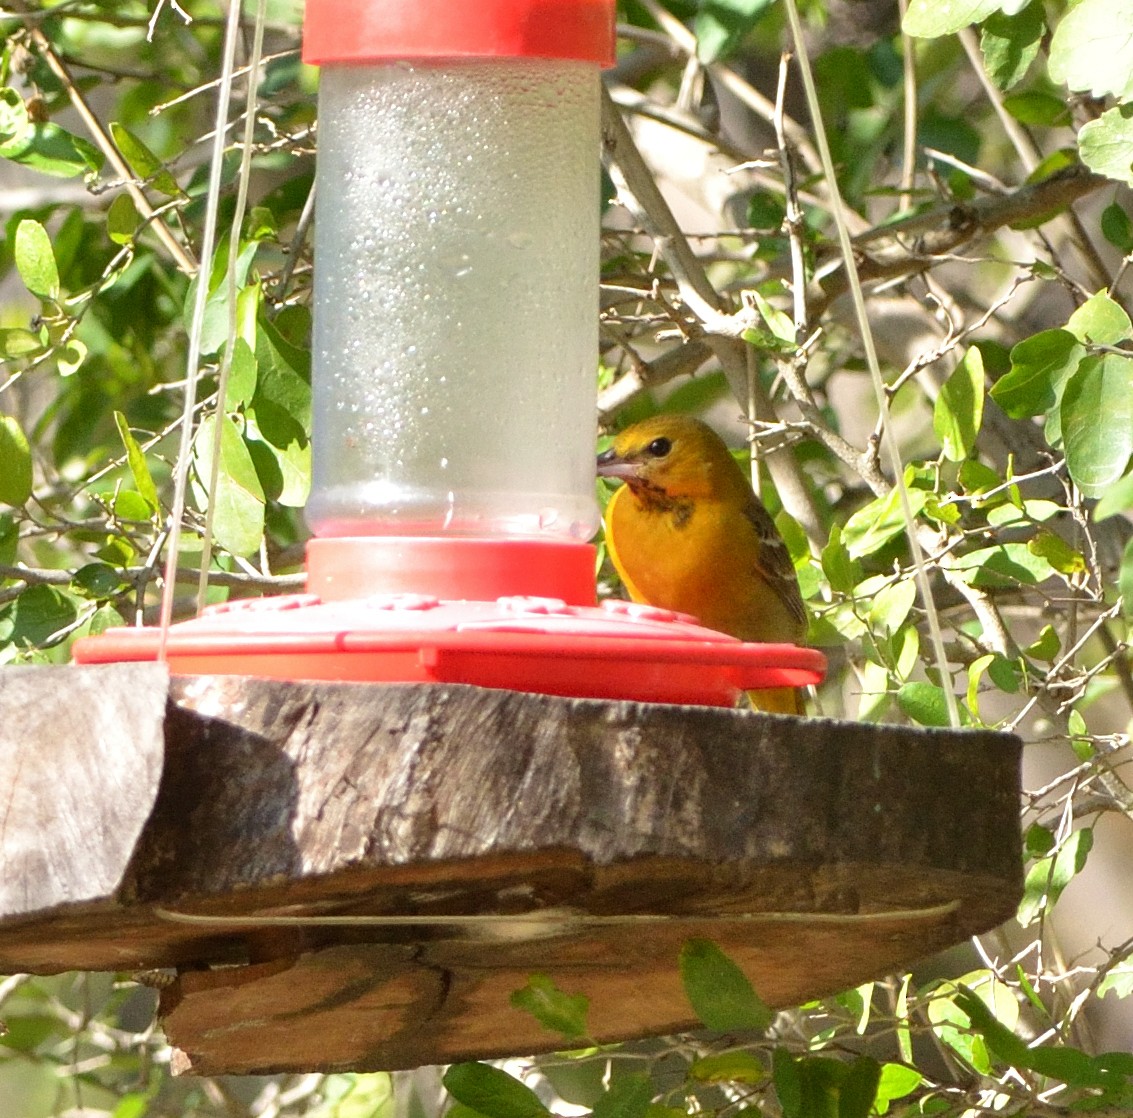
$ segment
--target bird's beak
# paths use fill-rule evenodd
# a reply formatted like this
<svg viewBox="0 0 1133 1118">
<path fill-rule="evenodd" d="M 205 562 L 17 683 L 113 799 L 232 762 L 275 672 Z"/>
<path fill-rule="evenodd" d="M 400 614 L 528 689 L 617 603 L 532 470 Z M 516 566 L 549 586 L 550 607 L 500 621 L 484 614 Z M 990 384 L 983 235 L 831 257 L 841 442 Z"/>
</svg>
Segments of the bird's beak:
<svg viewBox="0 0 1133 1118">
<path fill-rule="evenodd" d="M 635 464 L 617 456 L 616 452 L 611 448 L 599 455 L 597 459 L 597 472 L 599 476 L 626 480 L 637 477 L 637 468 Z"/>
</svg>

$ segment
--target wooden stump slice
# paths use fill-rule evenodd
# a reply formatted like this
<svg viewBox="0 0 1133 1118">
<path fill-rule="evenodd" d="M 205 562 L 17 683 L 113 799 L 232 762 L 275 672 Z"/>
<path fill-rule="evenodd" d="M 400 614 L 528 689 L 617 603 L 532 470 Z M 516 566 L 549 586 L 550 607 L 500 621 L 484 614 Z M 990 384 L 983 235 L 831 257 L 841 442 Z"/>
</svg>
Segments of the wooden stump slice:
<svg viewBox="0 0 1133 1118">
<path fill-rule="evenodd" d="M 143 781 L 132 811 L 145 819 L 133 840 L 105 849 L 99 886 L 69 900 L 56 889 L 37 908 L 8 901 L 0 911 L 0 970 L 178 968 L 178 979 L 162 994 L 161 1015 L 182 1069 L 201 1073 L 393 1068 L 562 1047 L 562 1040 L 508 1003 L 535 971 L 590 999 L 594 1039 L 610 1041 L 693 1027 L 676 972 L 679 946 L 692 935 L 714 939 L 742 965 L 767 1003 L 784 1007 L 882 975 L 1010 917 L 1021 890 L 1018 742 L 1014 737 L 782 718 L 743 711 L 577 700 L 455 686 L 294 683 L 218 676 L 174 679 L 164 722 L 164 766 Z M 119 695 L 118 704 L 154 704 L 154 695 Z M 99 795 L 123 795 L 111 781 Z"/>
</svg>

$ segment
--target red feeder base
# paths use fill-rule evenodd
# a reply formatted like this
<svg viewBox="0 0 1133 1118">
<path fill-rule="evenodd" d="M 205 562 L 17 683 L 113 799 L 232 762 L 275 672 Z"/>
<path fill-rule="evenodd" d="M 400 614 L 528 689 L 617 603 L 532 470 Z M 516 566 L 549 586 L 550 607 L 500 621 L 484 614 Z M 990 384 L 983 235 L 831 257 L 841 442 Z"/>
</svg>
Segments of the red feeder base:
<svg viewBox="0 0 1133 1118">
<path fill-rule="evenodd" d="M 564 696 L 732 707 L 743 690 L 814 685 L 824 676 L 825 658 L 819 652 L 790 645 L 750 644 L 700 626 L 691 617 L 624 601 L 593 602 L 594 548 L 584 544 L 485 540 L 372 537 L 363 539 L 313 540 L 309 546 L 309 593 L 239 601 L 208 608 L 200 617 L 172 626 L 165 641 L 165 656 L 174 674 L 238 674 L 280 679 L 459 683 Z M 160 631 L 122 628 L 75 642 L 74 659 L 81 663 L 152 660 L 160 656 Z M 525 593 L 496 593 L 502 586 Z"/>
</svg>

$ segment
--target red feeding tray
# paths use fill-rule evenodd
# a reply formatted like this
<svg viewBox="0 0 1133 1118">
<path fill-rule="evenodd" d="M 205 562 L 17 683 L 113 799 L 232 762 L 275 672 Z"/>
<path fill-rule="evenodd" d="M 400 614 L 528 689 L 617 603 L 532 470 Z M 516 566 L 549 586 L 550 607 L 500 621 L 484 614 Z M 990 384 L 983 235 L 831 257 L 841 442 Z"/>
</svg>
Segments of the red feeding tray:
<svg viewBox="0 0 1133 1118">
<path fill-rule="evenodd" d="M 821 681 L 826 663 L 822 653 L 790 645 L 750 644 L 700 626 L 689 616 L 614 599 L 595 606 L 544 595 L 510 594 L 490 600 L 454 600 L 463 583 L 482 593 L 502 574 L 514 588 L 519 571 L 527 570 L 527 581 L 592 596 L 594 549 L 586 545 L 534 541 L 367 539 L 311 541 L 309 556 L 311 593 L 239 601 L 209 608 L 199 617 L 171 627 L 164 654 L 175 674 L 238 674 L 273 678 L 384 682 L 459 683 L 565 696 L 721 706 L 732 706 L 742 690 L 803 686 Z M 160 656 L 160 630 L 121 628 L 75 642 L 74 659 L 81 663 L 153 660 Z M 380 585 L 383 592 L 364 595 L 363 584 Z M 446 598 L 430 592 L 431 586 L 447 586 Z M 398 587 L 399 581 L 421 588 L 411 593 Z"/>
</svg>

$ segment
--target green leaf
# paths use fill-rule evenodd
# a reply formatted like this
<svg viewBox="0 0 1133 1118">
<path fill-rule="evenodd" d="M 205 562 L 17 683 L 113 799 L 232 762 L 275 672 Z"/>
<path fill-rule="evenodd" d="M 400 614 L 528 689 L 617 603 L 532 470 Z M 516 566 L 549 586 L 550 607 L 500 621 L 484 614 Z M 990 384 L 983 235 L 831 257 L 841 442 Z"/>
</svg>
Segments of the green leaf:
<svg viewBox="0 0 1133 1118">
<path fill-rule="evenodd" d="M 178 196 L 183 193 L 172 175 L 157 156 L 135 135 L 118 122 L 111 122 L 110 129 L 114 140 L 119 150 L 139 180 L 147 182 L 157 191 L 168 196 Z"/>
<path fill-rule="evenodd" d="M 1007 15 L 1002 12 L 993 12 L 984 22 L 981 33 L 981 47 L 988 74 L 999 89 L 1007 90 L 1020 82 L 1036 57 L 1045 28 L 1042 4 L 1032 2 L 1015 15 Z"/>
<path fill-rule="evenodd" d="M 589 999 L 584 995 L 569 995 L 560 990 L 548 975 L 537 973 L 529 976 L 526 986 L 512 993 L 508 1001 L 513 1007 L 528 1012 L 544 1027 L 572 1039 L 586 1036 L 588 1032 L 587 1016 L 589 1009 Z"/>
<path fill-rule="evenodd" d="M 1084 868 L 1093 843 L 1093 833 L 1091 828 L 1082 828 L 1071 833 L 1057 852 L 1034 863 L 1027 872 L 1024 885 L 1024 893 L 1016 918 L 1022 926 L 1026 927 L 1033 923 L 1045 910 L 1054 905 L 1072 879 Z"/>
<path fill-rule="evenodd" d="M 73 594 L 50 585 L 37 585 L 24 590 L 0 616 L 0 643 L 10 642 L 20 647 L 38 648 L 48 646 L 61 639 L 76 621 L 84 600 Z"/>
<path fill-rule="evenodd" d="M 793 348 L 796 343 L 796 331 L 794 322 L 790 316 L 773 305 L 757 290 L 752 290 L 751 296 L 773 337 L 789 348 Z"/>
<path fill-rule="evenodd" d="M 643 1073 L 615 1077 L 605 1094 L 599 1097 L 593 1108 L 591 1118 L 645 1118 L 653 1098 L 654 1090 L 650 1077 Z"/>
<path fill-rule="evenodd" d="M 979 349 L 970 347 L 964 357 L 941 387 L 934 408 L 933 426 L 946 458 L 957 462 L 967 458 L 973 447 L 982 422 L 985 378 L 982 355 Z"/>
<path fill-rule="evenodd" d="M 850 516 L 843 528 L 842 538 L 845 542 L 849 556 L 856 559 L 871 555 L 896 536 L 903 534 L 907 530 L 901 504 L 899 491 L 895 488 L 885 496 L 877 498 Z M 924 490 L 914 488 L 907 490 L 914 517 L 918 515 L 925 505 L 927 494 Z"/>
<path fill-rule="evenodd" d="M 904 684 L 897 690 L 897 701 L 903 712 L 911 719 L 921 725 L 932 727 L 949 727 L 950 721 L 947 701 L 943 689 L 933 684 L 921 681 L 913 681 Z"/>
<path fill-rule="evenodd" d="M 24 136 L 33 128 L 25 102 L 19 91 L 11 87 L 5 87 L 0 90 L 0 150 Z"/>
<path fill-rule="evenodd" d="M 919 1087 L 924 1080 L 923 1074 L 914 1068 L 896 1063 L 886 1063 L 882 1065 L 876 1094 L 875 1107 L 879 1115 L 887 1114 L 891 1101 L 906 1097 Z"/>
<path fill-rule="evenodd" d="M 774 2 L 774 0 L 701 0 L 694 23 L 694 29 L 697 39 L 697 57 L 705 65 L 730 55 Z"/>
<path fill-rule="evenodd" d="M 258 382 L 253 402 L 264 436 L 278 446 L 286 445 L 293 437 L 296 424 L 302 434 L 309 437 L 311 428 L 310 354 L 287 341 L 266 317 L 259 318 L 255 354 L 258 372 Z"/>
<path fill-rule="evenodd" d="M 1047 521 L 1061 512 L 1062 506 L 1055 502 L 1042 499 L 1029 499 L 1023 502 L 1022 509 L 1010 502 L 987 511 L 987 520 L 990 525 L 998 527 L 1009 526 L 1019 527 Z"/>
<path fill-rule="evenodd" d="M 1038 637 L 1022 651 L 1029 658 L 1045 662 L 1052 662 L 1057 656 L 1061 648 L 1061 641 L 1053 626 L 1047 625 L 1042 628 Z"/>
<path fill-rule="evenodd" d="M 112 597 L 127 586 L 118 568 L 102 562 L 96 562 L 85 565 L 77 570 L 72 580 L 72 586 L 77 590 L 94 599 L 104 599 Z"/>
<path fill-rule="evenodd" d="M 972 1019 L 972 1013 L 980 1014 L 980 1020 L 989 1019 L 995 1028 L 1002 1029 L 1008 1041 L 1014 1038 L 1010 1030 L 1018 1021 L 1019 1007 L 1011 989 L 985 969 L 966 974 L 939 987 L 926 1008 L 928 1017 L 938 1038 L 982 1074 L 989 1074 L 992 1069 L 985 1037 L 972 1032 L 971 1027 L 979 1028 Z M 970 1011 L 959 1003 L 969 994 L 983 1009 Z"/>
<path fill-rule="evenodd" d="M 201 334 L 201 352 L 206 355 L 216 353 L 224 346 L 229 334 L 228 286 L 226 261 L 218 254 L 210 284 L 210 293 L 206 301 Z M 253 241 L 243 246 L 238 255 L 235 268 L 236 295 L 239 300 L 259 244 Z M 191 282 L 184 303 L 184 323 L 186 330 L 191 329 L 196 299 L 196 288 L 200 278 L 198 274 Z"/>
<path fill-rule="evenodd" d="M 137 490 L 152 512 L 157 513 L 160 508 L 159 496 L 143 452 L 130 430 L 125 416 L 120 411 L 114 411 L 114 419 L 127 455 L 127 462 Z"/>
<path fill-rule="evenodd" d="M 233 421 L 226 415 L 221 417 L 220 465 L 214 503 L 213 530 L 216 541 L 222 548 L 236 555 L 247 556 L 257 552 L 263 537 L 265 514 L 265 497 L 249 452 Z M 207 501 L 207 488 L 210 483 L 216 416 L 208 416 L 201 424 L 194 446 L 196 472 L 202 501 Z"/>
<path fill-rule="evenodd" d="M 15 520 L 10 514 L 0 514 L 0 566 L 11 566 L 15 563 L 19 538 L 19 530 Z"/>
<path fill-rule="evenodd" d="M 127 192 L 121 192 L 112 202 L 107 211 L 107 232 L 110 240 L 117 244 L 124 245 L 132 242 L 140 224 L 141 220 L 133 200 Z"/>
<path fill-rule="evenodd" d="M 871 629 L 891 634 L 896 632 L 905 621 L 916 599 L 917 592 L 915 581 L 910 577 L 884 587 L 878 592 L 871 602 L 868 615 Z"/>
<path fill-rule="evenodd" d="M 14 259 L 21 278 L 29 291 L 41 299 L 56 300 L 60 292 L 60 280 L 50 238 L 44 226 L 32 219 L 24 219 L 17 225 L 14 241 Z"/>
<path fill-rule="evenodd" d="M 445 1088 L 454 1099 L 488 1118 L 542 1118 L 550 1113 L 532 1090 L 502 1070 L 477 1062 L 455 1064 L 447 1070 L 442 1081 Z"/>
<path fill-rule="evenodd" d="M 1114 345 L 1133 337 L 1133 324 L 1125 310 L 1104 291 L 1098 291 L 1073 312 L 1065 328 L 1083 344 Z"/>
<path fill-rule="evenodd" d="M 803 1118 L 803 1093 L 802 1078 L 798 1063 L 788 1050 L 778 1046 L 773 1052 L 772 1059 L 773 1082 L 780 1108 L 785 1118 Z"/>
<path fill-rule="evenodd" d="M 987 17 L 1005 7 L 1000 0 L 927 0 L 910 0 L 907 11 L 902 23 L 902 29 L 907 36 L 923 38 L 934 38 L 955 33 L 972 24 L 982 23 Z"/>
<path fill-rule="evenodd" d="M 1126 210 L 1117 202 L 1113 202 L 1103 210 L 1100 221 L 1100 228 L 1109 243 L 1124 253 L 1129 253 L 1133 248 L 1133 225 Z"/>
<path fill-rule="evenodd" d="M 226 394 L 226 408 L 234 410 L 251 403 L 255 393 L 258 377 L 258 367 L 255 355 L 248 343 L 242 337 L 238 337 L 234 342 Z"/>
<path fill-rule="evenodd" d="M 1133 184 L 1133 104 L 1122 104 L 1109 109 L 1096 118 L 1087 122 L 1078 132 L 1078 145 L 1082 162 L 1094 172 L 1124 183 Z"/>
<path fill-rule="evenodd" d="M 1028 858 L 1041 858 L 1051 853 L 1056 843 L 1055 837 L 1049 828 L 1037 823 L 1033 823 L 1024 834 L 1025 853 Z"/>
<path fill-rule="evenodd" d="M 1010 543 L 984 548 L 959 556 L 954 563 L 955 569 L 963 573 L 966 581 L 976 587 L 1009 587 L 1017 589 L 1021 585 L 1027 586 L 1039 584 L 1054 573 L 1053 569 L 1045 558 L 1036 554 L 1026 544 Z"/>
<path fill-rule="evenodd" d="M 1086 563 L 1084 557 L 1056 534 L 1048 530 L 1043 530 L 1027 542 L 1028 549 L 1034 554 L 1046 560 L 1052 568 L 1060 573 L 1072 576 L 1086 572 Z"/>
<path fill-rule="evenodd" d="M 121 489 L 116 495 L 113 502 L 113 512 L 116 519 L 120 521 L 135 522 L 143 524 L 151 520 L 153 515 L 151 507 L 141 494 L 131 489 Z"/>
<path fill-rule="evenodd" d="M 958 982 L 953 1004 L 967 1016 L 971 1026 L 987 1041 L 999 1058 L 1012 1065 L 1025 1065 L 1028 1058 L 1026 1044 L 1005 1025 L 998 1020 L 992 1010 L 976 993 Z"/>
<path fill-rule="evenodd" d="M 1012 418 L 1022 418 L 1046 413 L 1055 406 L 1066 380 L 1071 376 L 1087 352 L 1070 330 L 1053 329 L 1043 331 L 1020 342 L 1011 349 L 1011 369 L 992 386 L 989 393 L 999 406 Z"/>
<path fill-rule="evenodd" d="M 10 141 L 0 145 L 0 156 L 42 173 L 61 178 L 72 178 L 78 175 L 97 172 L 102 166 L 103 156 L 92 144 L 67 132 L 52 122 L 30 124 L 29 128 Z"/>
<path fill-rule="evenodd" d="M 1124 999 L 1133 994 L 1133 963 L 1126 961 L 1118 964 L 1108 971 L 1096 988 L 1096 992 L 1099 997 L 1103 997 L 1108 993 L 1114 993 L 1118 999 Z"/>
<path fill-rule="evenodd" d="M 5 357 L 16 358 L 41 352 L 45 347 L 43 340 L 36 334 L 20 328 L 0 328 L 0 351 Z"/>
<path fill-rule="evenodd" d="M 1051 127 L 1067 124 L 1071 118 L 1064 100 L 1051 94 L 1039 91 L 1025 91 L 1003 97 L 1004 107 L 1012 117 L 1024 124 L 1040 127 Z M 1071 153 L 1059 151 L 1046 158 L 1053 160 L 1049 164 L 1044 160 L 1027 178 L 1027 182 L 1041 181 L 1055 172 L 1073 164 L 1076 160 Z M 1023 226 L 1013 224 L 1013 228 L 1028 228 L 1041 223 L 1030 217 Z M 1033 4 L 1034 10 L 1041 10 L 1041 5 Z"/>
<path fill-rule="evenodd" d="M 767 1072 L 761 1061 L 752 1053 L 747 1051 L 738 1050 L 706 1056 L 693 1061 L 689 1068 L 688 1074 L 695 1081 L 707 1083 L 725 1083 L 732 1082 L 752 1085 L 762 1082 L 767 1076 Z"/>
<path fill-rule="evenodd" d="M 1048 72 L 1053 80 L 1065 84 L 1073 91 L 1090 91 L 1096 98 L 1111 94 L 1120 100 L 1127 99 L 1133 92 L 1133 38 L 1127 30 L 1133 23 L 1133 0 L 1083 0 L 1065 14 L 1056 27 L 1049 48 Z"/>
<path fill-rule="evenodd" d="M 0 502 L 14 507 L 23 507 L 33 493 L 33 477 L 32 458 L 29 444 L 17 420 L 13 417 L 0 414 Z"/>
<path fill-rule="evenodd" d="M 1133 538 L 1124 547 L 1119 571 L 1118 588 L 1121 595 L 1123 613 L 1127 619 L 1133 620 Z M 2 470 L 0 470 L 0 477 L 2 477 Z"/>
<path fill-rule="evenodd" d="M 138 1092 L 131 1092 L 120 1099 L 111 1114 L 111 1118 L 144 1118 L 149 1110 L 152 1099 L 148 1093 Z"/>
<path fill-rule="evenodd" d="M 851 558 L 843 542 L 840 526 L 835 525 L 831 528 L 829 540 L 821 555 L 821 564 L 832 589 L 845 594 L 851 593 L 862 577 L 861 565 Z"/>
<path fill-rule="evenodd" d="M 683 944 L 679 958 L 679 967 L 685 994 L 698 1018 L 710 1029 L 721 1031 L 766 1029 L 772 1019 L 772 1012 L 758 996 L 743 971 L 710 940 L 694 937 Z"/>
<path fill-rule="evenodd" d="M 1133 448 L 1133 360 L 1116 354 L 1086 357 L 1066 384 L 1060 410 L 1062 432 L 1068 473 L 1086 497 L 1099 497 L 1125 473 Z"/>
<path fill-rule="evenodd" d="M 838 1118 L 868 1118 L 873 1111 L 881 1074 L 881 1065 L 871 1057 L 860 1056 L 850 1064 L 838 1091 Z"/>
</svg>

